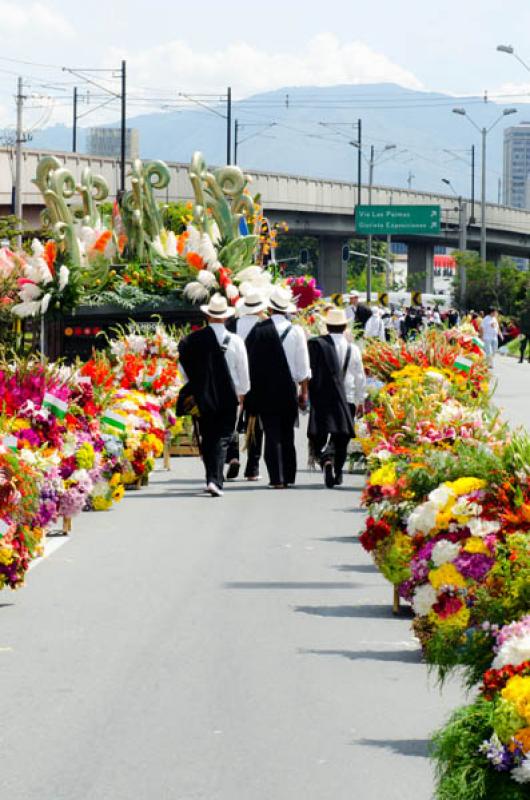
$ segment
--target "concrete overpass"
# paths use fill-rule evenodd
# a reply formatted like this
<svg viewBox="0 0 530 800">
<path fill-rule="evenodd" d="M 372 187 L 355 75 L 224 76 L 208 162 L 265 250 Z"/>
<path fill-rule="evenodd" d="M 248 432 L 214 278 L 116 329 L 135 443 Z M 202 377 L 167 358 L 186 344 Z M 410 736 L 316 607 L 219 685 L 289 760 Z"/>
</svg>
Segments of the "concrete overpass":
<svg viewBox="0 0 530 800">
<path fill-rule="evenodd" d="M 318 237 L 320 246 L 319 278 L 326 292 L 339 291 L 345 287 L 346 265 L 341 262 L 342 245 L 355 234 L 353 211 L 357 201 L 357 187 L 352 183 L 290 175 L 260 172 L 251 172 L 253 180 L 252 191 L 261 193 L 266 214 L 273 221 L 287 221 L 291 233 Z M 433 250 L 435 245 L 458 247 L 458 213 L 455 196 L 380 186 L 373 186 L 371 201 L 375 204 L 395 204 L 440 205 L 442 209 L 442 228 L 439 235 L 394 237 L 395 241 L 405 242 L 409 249 L 409 269 L 425 277 L 423 289 L 429 290 L 432 285 Z M 530 211 L 491 204 L 486 206 L 488 258 L 495 261 L 502 255 L 530 257 Z M 93 172 L 105 176 L 113 199 L 119 185 L 119 163 L 114 159 L 55 151 L 54 155 L 77 177 L 85 166 L 90 166 Z M 50 151 L 27 150 L 23 154 L 23 217 L 31 225 L 36 225 L 43 205 L 40 193 L 31 180 L 35 176 L 38 160 Z M 166 190 L 158 193 L 160 200 L 171 201 L 193 199 L 188 175 L 188 164 L 168 162 L 172 180 Z M 14 155 L 12 149 L 0 148 L 0 214 L 10 213 L 14 166 Z M 467 239 L 469 249 L 479 250 L 481 218 L 481 204 L 475 203 L 475 223 L 468 226 Z M 367 187 L 363 187 L 362 202 L 367 202 Z"/>
</svg>

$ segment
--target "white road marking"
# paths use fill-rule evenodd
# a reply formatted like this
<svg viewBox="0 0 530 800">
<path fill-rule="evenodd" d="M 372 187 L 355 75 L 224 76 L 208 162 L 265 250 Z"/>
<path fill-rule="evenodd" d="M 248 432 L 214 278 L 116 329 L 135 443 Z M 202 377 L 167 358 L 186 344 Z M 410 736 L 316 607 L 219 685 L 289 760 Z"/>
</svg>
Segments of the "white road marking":
<svg viewBox="0 0 530 800">
<path fill-rule="evenodd" d="M 49 557 L 70 540 L 68 536 L 61 537 L 45 538 L 44 548 L 44 552 L 42 556 L 34 560 L 30 563 L 29 570 L 30 570 L 36 567 Z"/>
</svg>

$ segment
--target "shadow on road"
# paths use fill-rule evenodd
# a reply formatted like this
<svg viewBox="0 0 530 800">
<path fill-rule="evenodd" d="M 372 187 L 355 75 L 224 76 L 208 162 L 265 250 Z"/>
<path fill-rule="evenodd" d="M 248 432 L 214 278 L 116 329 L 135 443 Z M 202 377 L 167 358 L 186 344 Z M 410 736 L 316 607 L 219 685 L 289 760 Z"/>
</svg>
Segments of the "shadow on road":
<svg viewBox="0 0 530 800">
<path fill-rule="evenodd" d="M 395 753 L 406 756 L 429 758 L 430 741 L 426 739 L 380 740 L 370 739 L 362 739 L 351 744 L 379 748 L 390 750 Z"/>
<path fill-rule="evenodd" d="M 383 662 L 391 662 L 419 664 L 422 660 L 420 650 L 397 650 L 391 651 L 387 650 L 383 651 L 365 650 L 358 651 L 334 649 L 327 650 L 319 649 L 302 649 L 298 651 L 303 654 L 340 656 L 352 661 L 373 660 Z"/>
<path fill-rule="evenodd" d="M 341 572 L 374 573 L 379 574 L 378 568 L 373 564 L 363 564 L 355 565 L 344 564 L 342 565 L 334 565 L 334 569 Z"/>
<path fill-rule="evenodd" d="M 378 618 L 393 618 L 392 608 L 391 605 L 364 605 L 328 606 L 297 606 L 294 608 L 295 612 L 325 617 L 340 617 L 363 618 L 377 619 Z"/>
<path fill-rule="evenodd" d="M 224 588 L 229 589 L 318 589 L 318 590 L 359 588 L 362 584 L 358 584 L 351 582 L 289 582 L 264 581 L 260 582 L 228 582 L 224 584 Z"/>
<path fill-rule="evenodd" d="M 331 542 L 351 544 L 360 544 L 357 536 L 340 536 L 336 537 L 326 537 L 314 539 L 314 541 Z"/>
</svg>

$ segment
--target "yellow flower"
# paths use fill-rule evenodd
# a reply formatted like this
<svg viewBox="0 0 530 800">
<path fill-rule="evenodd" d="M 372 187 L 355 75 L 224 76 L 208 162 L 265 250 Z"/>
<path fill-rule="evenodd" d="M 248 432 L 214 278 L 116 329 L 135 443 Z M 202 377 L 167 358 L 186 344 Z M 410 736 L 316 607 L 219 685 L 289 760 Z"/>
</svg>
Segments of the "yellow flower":
<svg viewBox="0 0 530 800">
<path fill-rule="evenodd" d="M 456 613 L 442 619 L 436 612 L 431 611 L 428 616 L 429 621 L 433 624 L 445 628 L 454 627 L 462 629 L 466 629 L 469 625 L 470 616 L 470 612 L 468 608 L 464 606 Z"/>
<path fill-rule="evenodd" d="M 111 478 L 108 484 L 112 487 L 119 485 L 121 481 L 121 477 L 119 473 L 114 473 Z"/>
<path fill-rule="evenodd" d="M 124 472 L 122 475 L 122 481 L 124 485 L 127 485 L 133 483 L 137 480 L 137 476 L 133 470 L 129 470 L 131 471 Z"/>
<path fill-rule="evenodd" d="M 486 484 L 485 480 L 473 477 L 463 477 L 454 481 L 445 483 L 445 485 L 451 489 L 456 496 L 466 495 L 479 490 L 485 488 Z"/>
<path fill-rule="evenodd" d="M 521 747 L 524 753 L 530 752 L 530 727 L 526 727 L 517 731 L 514 735 L 512 744 L 510 744 L 510 748 L 513 752 L 519 745 Z"/>
<path fill-rule="evenodd" d="M 114 502 L 118 502 L 123 498 L 125 491 L 124 487 L 125 486 L 121 485 L 116 487 L 112 493 L 112 499 Z"/>
<path fill-rule="evenodd" d="M 429 572 L 429 580 L 432 586 L 438 591 L 442 586 L 447 585 L 458 587 L 465 587 L 466 583 L 464 577 L 458 571 L 454 565 L 450 563 L 446 563 Z"/>
<path fill-rule="evenodd" d="M 94 510 L 98 511 L 102 511 L 107 510 L 111 507 L 112 501 L 103 496 L 99 495 L 93 498 L 92 502 Z"/>
<path fill-rule="evenodd" d="M 31 427 L 31 423 L 25 419 L 15 419 L 11 425 L 11 431 L 18 431 L 28 429 Z"/>
<path fill-rule="evenodd" d="M 467 552 L 473 554 L 483 554 L 488 556 L 492 555 L 489 549 L 484 542 L 480 537 L 471 537 L 464 543 L 463 549 Z"/>
<path fill-rule="evenodd" d="M 396 483 L 397 479 L 395 468 L 393 464 L 386 464 L 373 472 L 370 477 L 370 485 L 377 486 L 392 485 Z"/>
<path fill-rule="evenodd" d="M 14 558 L 14 554 L 12 548 L 4 546 L 5 547 L 0 547 L 0 564 L 7 566 L 13 562 Z"/>
<path fill-rule="evenodd" d="M 530 677 L 524 677 L 517 675 L 508 680 L 506 687 L 501 691 L 501 696 L 513 705 L 519 715 L 530 724 Z"/>
</svg>

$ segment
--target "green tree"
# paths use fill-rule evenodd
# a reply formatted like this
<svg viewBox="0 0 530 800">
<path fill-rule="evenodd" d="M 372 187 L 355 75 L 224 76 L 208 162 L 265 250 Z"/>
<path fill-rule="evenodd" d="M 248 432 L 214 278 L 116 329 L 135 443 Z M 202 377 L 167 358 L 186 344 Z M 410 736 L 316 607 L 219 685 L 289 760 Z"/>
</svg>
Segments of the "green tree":
<svg viewBox="0 0 530 800">
<path fill-rule="evenodd" d="M 505 316 L 517 316 L 526 296 L 527 290 L 530 286 L 530 278 L 528 273 L 518 270 L 513 261 L 504 257 L 498 265 L 491 262 L 482 263 L 479 254 L 467 252 L 455 254 L 458 267 L 464 267 L 466 275 L 466 290 L 464 302 L 460 304 L 460 275 L 458 269 L 454 284 L 454 302 L 463 310 L 473 309 L 479 311 L 484 310 L 491 306 L 496 306 Z"/>
</svg>

